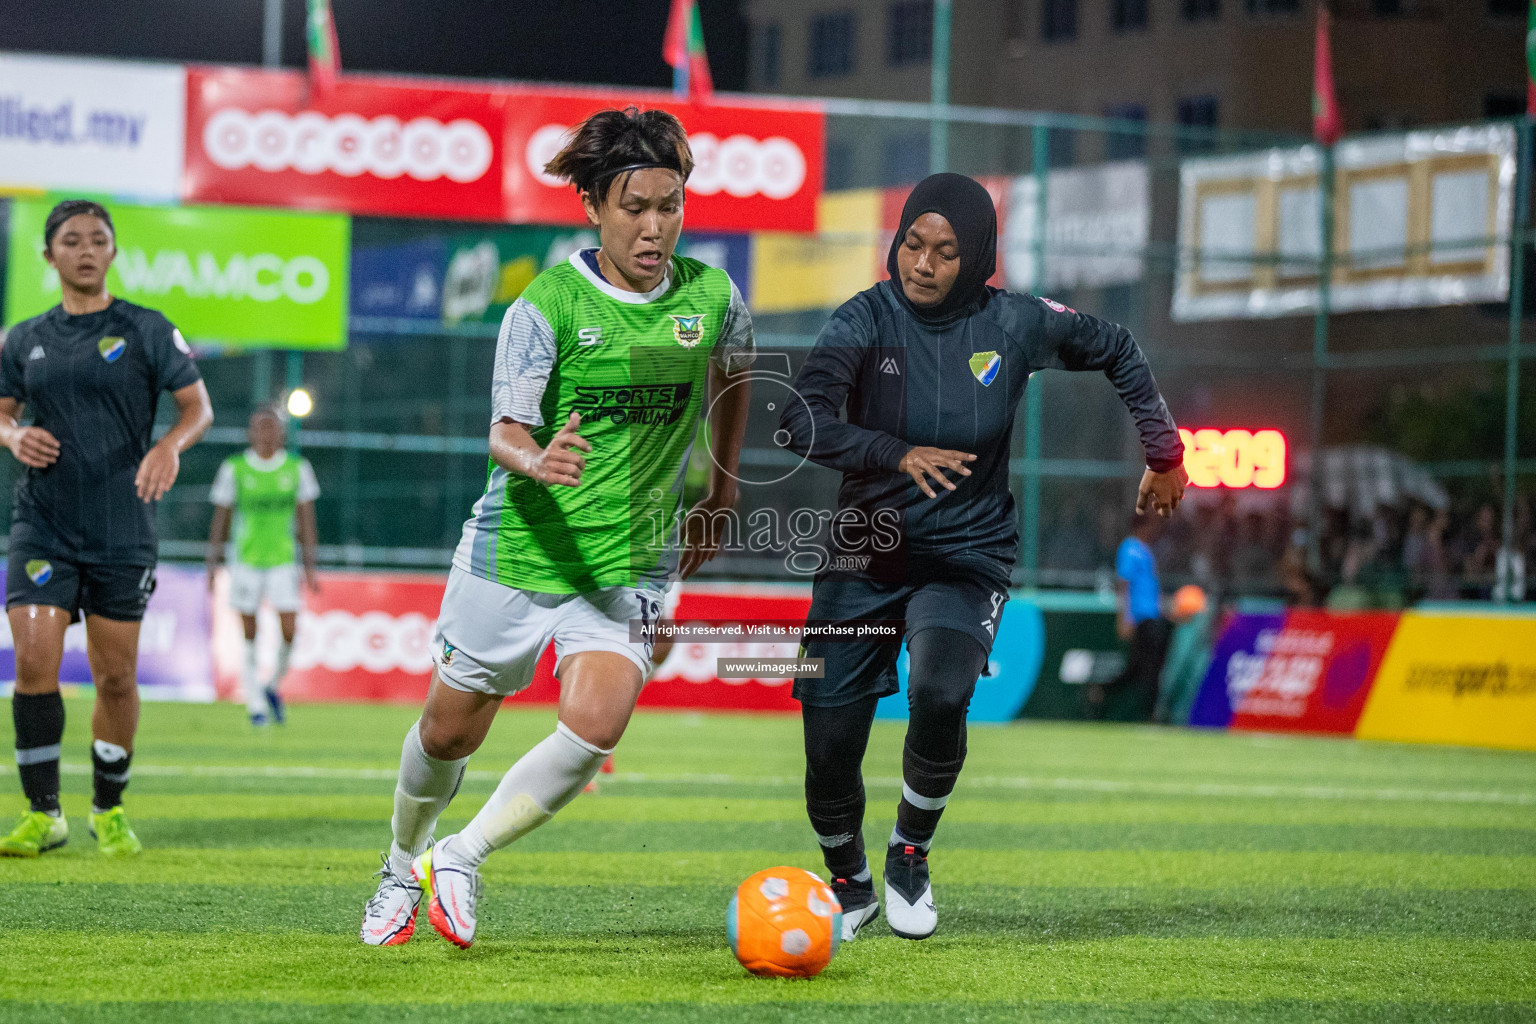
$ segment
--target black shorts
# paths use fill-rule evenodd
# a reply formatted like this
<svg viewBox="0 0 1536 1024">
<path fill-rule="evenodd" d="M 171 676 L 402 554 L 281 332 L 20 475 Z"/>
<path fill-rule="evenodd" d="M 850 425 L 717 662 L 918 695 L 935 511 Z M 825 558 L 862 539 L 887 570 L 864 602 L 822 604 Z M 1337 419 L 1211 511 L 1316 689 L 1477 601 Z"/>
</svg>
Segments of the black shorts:
<svg viewBox="0 0 1536 1024">
<path fill-rule="evenodd" d="M 902 583 L 881 582 L 858 576 L 828 574 L 815 580 L 810 620 L 904 619 L 903 642 L 925 628 L 941 627 L 972 635 L 989 655 L 1008 592 L 1007 577 L 974 573 Z M 899 692 L 897 664 L 902 642 L 843 642 L 813 639 L 804 646 L 804 658 L 824 658 L 824 678 L 795 678 L 792 695 L 804 704 L 821 707 L 839 707 L 867 697 L 882 697 Z"/>
<path fill-rule="evenodd" d="M 74 622 L 89 614 L 120 621 L 141 621 L 155 586 L 155 566 L 81 563 L 47 552 L 14 547 L 9 552 L 6 587 L 6 606 L 47 605 L 66 609 Z"/>
</svg>

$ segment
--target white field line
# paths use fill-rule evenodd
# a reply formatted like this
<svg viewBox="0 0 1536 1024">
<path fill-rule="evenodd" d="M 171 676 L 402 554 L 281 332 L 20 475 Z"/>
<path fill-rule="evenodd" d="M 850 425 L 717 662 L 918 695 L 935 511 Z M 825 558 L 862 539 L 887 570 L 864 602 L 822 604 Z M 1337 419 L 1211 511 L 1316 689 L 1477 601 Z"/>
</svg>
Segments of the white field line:
<svg viewBox="0 0 1536 1024">
<path fill-rule="evenodd" d="M 1536 806 L 1536 793 L 1525 792 L 1241 784 L 1160 782 L 1057 777 L 964 776 L 966 788 L 997 789 L 1185 797 L 1448 803 Z M 141 776 L 181 778 L 247 778 L 394 781 L 398 772 L 392 768 L 357 768 L 293 765 L 144 765 L 135 765 L 132 772 Z M 726 774 L 616 772 L 612 781 L 642 784 L 681 784 L 707 786 L 800 786 L 803 779 L 789 776 L 746 776 Z M 502 779 L 500 771 L 466 771 L 467 780 L 493 782 Z M 93 768 L 85 763 L 63 762 L 62 772 L 72 775 L 89 775 Z M 901 777 L 866 777 L 865 784 L 884 787 L 901 787 Z M 0 764 L 0 775 L 14 770 Z"/>
</svg>

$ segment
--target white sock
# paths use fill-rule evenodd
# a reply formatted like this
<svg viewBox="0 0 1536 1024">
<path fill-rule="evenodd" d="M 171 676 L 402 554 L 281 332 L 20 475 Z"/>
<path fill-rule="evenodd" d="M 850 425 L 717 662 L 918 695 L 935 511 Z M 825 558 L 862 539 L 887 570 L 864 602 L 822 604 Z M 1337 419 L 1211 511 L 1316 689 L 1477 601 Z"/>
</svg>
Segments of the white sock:
<svg viewBox="0 0 1536 1024">
<path fill-rule="evenodd" d="M 394 797 L 394 811 L 391 824 L 393 835 L 390 857 L 391 868 L 397 876 L 409 877 L 410 861 L 428 848 L 437 819 L 456 793 L 469 758 L 438 760 L 427 755 L 420 742 L 419 721 L 409 731 L 403 743 L 400 770 Z"/>
<path fill-rule="evenodd" d="M 276 693 L 288 671 L 293 645 L 292 641 L 282 640 L 278 649 L 275 669 L 270 681 L 265 688 Z"/>
<path fill-rule="evenodd" d="M 489 800 L 465 829 L 451 838 L 451 858 L 478 867 L 493 850 L 500 849 L 543 824 L 582 791 L 612 751 L 601 749 L 578 736 L 562 722 L 553 733 L 530 750 L 508 771 Z"/>
<path fill-rule="evenodd" d="M 266 713 L 267 705 L 264 694 L 257 681 L 257 649 L 255 640 L 243 639 L 243 657 L 241 673 L 241 681 L 248 712 L 253 715 Z"/>
</svg>

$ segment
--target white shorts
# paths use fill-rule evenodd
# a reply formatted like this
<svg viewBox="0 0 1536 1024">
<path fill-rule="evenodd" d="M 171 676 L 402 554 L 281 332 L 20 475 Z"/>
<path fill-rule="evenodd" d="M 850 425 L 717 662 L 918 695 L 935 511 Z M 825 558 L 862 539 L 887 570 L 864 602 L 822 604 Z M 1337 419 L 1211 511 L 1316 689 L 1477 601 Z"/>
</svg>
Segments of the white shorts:
<svg viewBox="0 0 1536 1024">
<path fill-rule="evenodd" d="M 242 615 L 256 615 L 264 598 L 279 613 L 298 612 L 302 605 L 299 581 L 299 569 L 296 563 L 289 563 L 267 568 L 256 568 L 234 561 L 229 564 L 230 582 L 230 605 Z"/>
<path fill-rule="evenodd" d="M 582 594 L 542 594 L 503 585 L 454 567 L 450 572 L 433 640 L 432 655 L 440 679 L 458 690 L 505 696 L 519 692 L 531 685 L 537 663 L 552 639 L 555 645 L 556 672 L 565 656 L 588 651 L 607 651 L 628 657 L 644 676 L 650 670 L 651 642 L 631 639 L 630 624 L 660 619 L 664 594 L 660 589 L 613 587 Z"/>
</svg>

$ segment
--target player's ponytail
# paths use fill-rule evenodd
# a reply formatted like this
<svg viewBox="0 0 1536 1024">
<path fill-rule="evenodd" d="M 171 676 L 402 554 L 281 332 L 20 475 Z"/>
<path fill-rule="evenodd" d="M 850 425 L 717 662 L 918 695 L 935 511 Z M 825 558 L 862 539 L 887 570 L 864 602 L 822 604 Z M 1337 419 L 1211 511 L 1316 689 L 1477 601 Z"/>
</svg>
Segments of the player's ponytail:
<svg viewBox="0 0 1536 1024">
<path fill-rule="evenodd" d="M 565 146 L 544 168 L 546 173 L 569 181 L 600 206 L 613 182 L 627 180 L 628 175 L 643 168 L 658 167 L 674 170 L 686 181 L 693 168 L 693 159 L 685 130 L 675 115 L 661 110 L 641 110 L 632 106 L 622 109 L 605 109 L 592 114 L 573 130 Z"/>
</svg>

